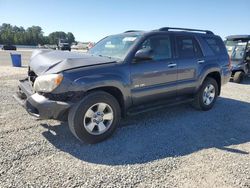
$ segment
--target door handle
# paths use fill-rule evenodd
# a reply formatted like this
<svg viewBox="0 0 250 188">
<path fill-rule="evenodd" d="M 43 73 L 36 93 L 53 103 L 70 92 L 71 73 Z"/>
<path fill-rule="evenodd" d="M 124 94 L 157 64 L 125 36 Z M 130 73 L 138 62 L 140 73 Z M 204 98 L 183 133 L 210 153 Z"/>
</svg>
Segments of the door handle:
<svg viewBox="0 0 250 188">
<path fill-rule="evenodd" d="M 197 62 L 198 64 L 202 64 L 205 63 L 205 60 L 198 60 Z"/>
<path fill-rule="evenodd" d="M 177 64 L 173 63 L 172 63 L 167 66 L 170 68 L 172 68 L 177 66 Z"/>
</svg>

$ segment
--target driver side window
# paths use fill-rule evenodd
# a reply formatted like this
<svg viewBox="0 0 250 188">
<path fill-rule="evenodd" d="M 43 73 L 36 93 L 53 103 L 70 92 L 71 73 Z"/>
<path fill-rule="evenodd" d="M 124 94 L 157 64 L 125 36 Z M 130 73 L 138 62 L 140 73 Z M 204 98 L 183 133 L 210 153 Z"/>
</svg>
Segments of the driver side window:
<svg viewBox="0 0 250 188">
<path fill-rule="evenodd" d="M 161 60 L 168 59 L 172 58 L 171 44 L 170 37 L 168 36 L 154 36 L 145 40 L 142 44 L 139 50 L 142 49 L 146 49 L 150 50 L 151 55 L 153 60 Z"/>
</svg>

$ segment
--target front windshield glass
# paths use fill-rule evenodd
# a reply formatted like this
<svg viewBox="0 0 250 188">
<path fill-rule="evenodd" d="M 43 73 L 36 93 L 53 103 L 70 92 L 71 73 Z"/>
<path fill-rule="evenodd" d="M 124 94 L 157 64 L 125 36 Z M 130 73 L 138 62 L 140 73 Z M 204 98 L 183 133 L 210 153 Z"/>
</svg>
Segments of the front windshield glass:
<svg viewBox="0 0 250 188">
<path fill-rule="evenodd" d="M 231 59 L 236 60 L 240 60 L 244 58 L 244 56 L 246 48 L 247 42 L 242 42 L 241 40 L 239 41 L 226 41 L 226 46 L 228 53 L 231 58 Z"/>
<path fill-rule="evenodd" d="M 140 35 L 136 34 L 138 35 L 116 35 L 107 37 L 103 39 L 99 42 L 87 52 L 91 54 L 103 57 L 115 58 L 123 61 L 128 52 L 130 48 L 135 42 L 135 41 L 139 39 Z"/>
<path fill-rule="evenodd" d="M 67 43 L 67 40 L 65 39 L 60 39 L 60 43 Z"/>
</svg>

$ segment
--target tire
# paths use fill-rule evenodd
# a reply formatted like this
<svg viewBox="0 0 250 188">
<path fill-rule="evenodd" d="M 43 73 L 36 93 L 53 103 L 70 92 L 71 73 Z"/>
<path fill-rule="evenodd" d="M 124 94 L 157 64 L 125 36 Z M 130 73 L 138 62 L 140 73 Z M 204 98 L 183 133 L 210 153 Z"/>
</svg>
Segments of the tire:
<svg viewBox="0 0 250 188">
<path fill-rule="evenodd" d="M 193 103 L 193 105 L 196 109 L 206 111 L 211 109 L 214 105 L 218 96 L 218 85 L 215 79 L 209 77 L 205 79 L 202 85 L 199 90 L 195 96 Z M 212 100 L 212 97 L 205 97 L 205 89 L 208 89 L 213 87 L 214 89 L 214 96 Z M 211 103 L 209 103 L 206 101 L 204 101 L 204 98 L 211 98 Z M 211 91 L 211 96 L 213 95 Z M 206 96 L 209 96 L 209 92 L 208 95 Z"/>
<path fill-rule="evenodd" d="M 117 127 L 120 121 L 121 115 L 121 110 L 118 102 L 113 96 L 108 93 L 101 91 L 97 91 L 90 93 L 86 96 L 77 104 L 70 109 L 68 117 L 68 121 L 69 127 L 71 131 L 75 136 L 77 138 L 81 141 L 92 144 L 100 142 L 106 139 L 112 135 Z M 108 105 L 103 110 L 103 114 L 99 114 L 97 113 L 102 110 L 98 111 L 99 107 L 106 106 L 104 105 Z M 109 114 L 109 119 L 114 118 L 111 120 L 105 120 L 105 115 Z M 97 121 L 98 118 L 98 124 L 96 123 Z"/>
<path fill-rule="evenodd" d="M 242 82 L 244 77 L 244 73 L 242 71 L 239 71 L 235 72 L 235 73 L 233 77 L 233 82 L 237 83 L 241 83 Z"/>
</svg>

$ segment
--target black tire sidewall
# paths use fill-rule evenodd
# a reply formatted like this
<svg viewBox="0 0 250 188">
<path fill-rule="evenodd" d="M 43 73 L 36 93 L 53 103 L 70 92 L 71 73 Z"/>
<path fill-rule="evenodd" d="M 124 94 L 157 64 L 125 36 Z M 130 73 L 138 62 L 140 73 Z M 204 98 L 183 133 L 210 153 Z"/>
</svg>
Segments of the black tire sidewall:
<svg viewBox="0 0 250 188">
<path fill-rule="evenodd" d="M 111 95 L 105 92 L 98 92 L 96 93 L 92 93 L 88 95 L 78 104 L 72 110 L 69 115 L 69 123 L 71 127 L 70 128 L 74 135 L 80 140 L 84 142 L 91 143 L 95 143 L 100 142 L 112 135 L 120 121 L 121 113 L 119 105 L 116 99 Z M 108 130 L 102 134 L 100 135 L 93 135 L 88 132 L 85 128 L 83 123 L 83 119 L 85 114 L 90 107 L 95 104 L 102 102 L 103 102 L 108 104 L 112 109 L 114 114 L 114 118 L 112 123 Z"/>
<path fill-rule="evenodd" d="M 201 87 L 199 93 L 199 100 L 200 108 L 205 111 L 210 110 L 213 106 L 217 99 L 218 95 L 218 85 L 215 79 L 211 78 L 206 78 Z M 208 105 L 204 104 L 203 99 L 203 95 L 205 88 L 210 84 L 212 84 L 214 86 L 215 90 L 215 95 L 214 99 L 211 104 Z"/>
<path fill-rule="evenodd" d="M 244 73 L 242 71 L 239 71 L 235 72 L 235 73 L 233 77 L 233 81 L 236 83 L 241 83 L 242 82 L 244 77 Z"/>
</svg>

